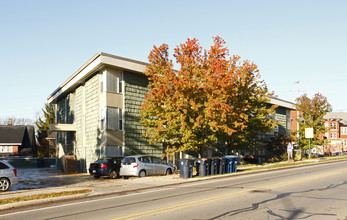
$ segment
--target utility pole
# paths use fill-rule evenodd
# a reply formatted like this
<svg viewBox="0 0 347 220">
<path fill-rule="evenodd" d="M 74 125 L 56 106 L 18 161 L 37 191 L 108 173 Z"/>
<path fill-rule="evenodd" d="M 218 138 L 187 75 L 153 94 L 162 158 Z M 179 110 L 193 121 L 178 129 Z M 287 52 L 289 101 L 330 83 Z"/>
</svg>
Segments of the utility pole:
<svg viewBox="0 0 347 220">
<path fill-rule="evenodd" d="M 297 109 L 297 120 L 296 118 L 297 122 L 297 142 L 299 142 L 299 136 L 300 138 L 299 129 L 299 112 Z M 297 98 L 299 98 L 300 94 L 300 80 L 296 81 L 294 84 L 298 85 L 297 86 L 297 91 L 296 89 L 297 93 Z"/>
</svg>

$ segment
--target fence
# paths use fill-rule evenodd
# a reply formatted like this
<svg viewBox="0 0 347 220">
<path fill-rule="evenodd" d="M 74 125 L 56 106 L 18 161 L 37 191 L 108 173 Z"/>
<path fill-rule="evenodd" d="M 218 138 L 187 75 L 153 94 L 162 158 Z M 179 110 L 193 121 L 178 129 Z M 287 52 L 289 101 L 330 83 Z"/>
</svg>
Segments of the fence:
<svg viewBox="0 0 347 220">
<path fill-rule="evenodd" d="M 42 167 L 46 168 L 51 167 L 51 165 L 59 166 L 57 167 L 58 169 L 61 165 L 61 162 L 59 158 L 58 160 L 55 158 L 28 158 L 30 157 L 24 158 L 20 158 L 10 157 L 8 158 L 0 158 L 0 160 L 5 160 L 9 162 L 10 164 L 16 168 L 35 168 Z M 56 162 L 58 163 L 57 165 Z"/>
</svg>

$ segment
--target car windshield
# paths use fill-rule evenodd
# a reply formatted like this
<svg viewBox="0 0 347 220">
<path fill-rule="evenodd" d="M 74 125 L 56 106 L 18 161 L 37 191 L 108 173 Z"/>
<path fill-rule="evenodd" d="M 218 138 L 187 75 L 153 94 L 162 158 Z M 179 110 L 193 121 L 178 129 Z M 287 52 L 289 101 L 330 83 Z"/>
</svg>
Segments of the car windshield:
<svg viewBox="0 0 347 220">
<path fill-rule="evenodd" d="M 122 162 L 124 164 L 129 164 L 137 162 L 135 161 L 137 160 L 133 157 L 125 157 Z"/>
</svg>

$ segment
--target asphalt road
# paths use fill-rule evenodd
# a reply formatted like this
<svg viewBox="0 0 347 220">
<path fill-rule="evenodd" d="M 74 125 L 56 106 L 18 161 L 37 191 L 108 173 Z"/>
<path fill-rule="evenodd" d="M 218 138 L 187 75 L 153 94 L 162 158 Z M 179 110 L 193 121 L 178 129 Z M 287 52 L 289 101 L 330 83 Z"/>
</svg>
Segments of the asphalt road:
<svg viewBox="0 0 347 220">
<path fill-rule="evenodd" d="M 122 195 L 102 197 L 86 200 L 79 200 L 67 202 L 60 204 L 48 204 L 47 206 L 23 208 L 0 213 L 0 219 L 172 219 L 176 220 L 187 219 L 342 219 L 347 219 L 347 160 L 333 163 L 255 174 L 242 176 L 208 180 L 204 181 L 173 186 Z"/>
</svg>

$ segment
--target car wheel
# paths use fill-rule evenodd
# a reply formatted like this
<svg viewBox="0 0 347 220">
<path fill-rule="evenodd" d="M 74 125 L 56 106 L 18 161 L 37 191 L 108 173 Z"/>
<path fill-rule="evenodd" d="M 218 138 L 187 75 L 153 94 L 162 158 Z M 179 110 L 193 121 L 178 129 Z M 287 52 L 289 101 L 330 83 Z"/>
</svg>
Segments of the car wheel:
<svg viewBox="0 0 347 220">
<path fill-rule="evenodd" d="M 95 175 L 94 177 L 95 179 L 100 178 L 100 176 Z"/>
<path fill-rule="evenodd" d="M 109 175 L 110 177 L 110 179 L 116 179 L 118 176 L 118 174 L 116 170 L 112 170 Z"/>
<path fill-rule="evenodd" d="M 139 177 L 142 177 L 140 178 L 145 177 L 146 177 L 146 171 L 145 170 L 141 170 L 139 173 Z"/>
<path fill-rule="evenodd" d="M 1 178 L 0 181 L 0 191 L 7 191 L 9 189 L 10 185 L 10 181 L 6 178 Z"/>
<path fill-rule="evenodd" d="M 165 175 L 171 175 L 172 174 L 172 170 L 171 169 L 167 169 Z"/>
</svg>

